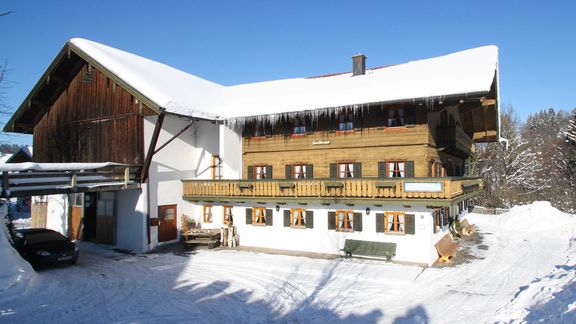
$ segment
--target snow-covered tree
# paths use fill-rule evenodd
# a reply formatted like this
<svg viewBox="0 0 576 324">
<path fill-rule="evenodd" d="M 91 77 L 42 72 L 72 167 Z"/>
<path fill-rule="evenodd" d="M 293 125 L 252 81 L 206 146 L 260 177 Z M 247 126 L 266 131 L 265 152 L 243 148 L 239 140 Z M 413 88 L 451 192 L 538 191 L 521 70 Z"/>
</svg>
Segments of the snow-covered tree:
<svg viewBox="0 0 576 324">
<path fill-rule="evenodd" d="M 536 176 L 542 172 L 540 163 L 534 163 L 540 158 L 537 153 L 522 136 L 519 130 L 519 123 L 512 106 L 507 106 L 501 116 L 501 136 L 507 140 L 507 144 L 503 143 L 490 143 L 478 148 L 478 156 L 475 167 L 477 174 L 483 178 L 485 189 L 480 198 L 480 204 L 490 207 L 510 207 L 516 204 L 531 201 L 533 196 L 538 192 L 549 186 L 549 179 L 543 179 Z"/>
</svg>

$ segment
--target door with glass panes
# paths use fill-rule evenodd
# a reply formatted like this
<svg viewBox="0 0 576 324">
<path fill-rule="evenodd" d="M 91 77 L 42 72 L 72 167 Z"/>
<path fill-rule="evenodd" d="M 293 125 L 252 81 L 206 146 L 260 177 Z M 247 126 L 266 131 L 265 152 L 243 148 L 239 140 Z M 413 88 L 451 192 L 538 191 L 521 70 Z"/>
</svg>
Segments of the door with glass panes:
<svg viewBox="0 0 576 324">
<path fill-rule="evenodd" d="M 158 207 L 158 241 L 161 242 L 175 240 L 177 237 L 176 217 L 177 213 L 177 205 L 166 205 Z"/>
</svg>

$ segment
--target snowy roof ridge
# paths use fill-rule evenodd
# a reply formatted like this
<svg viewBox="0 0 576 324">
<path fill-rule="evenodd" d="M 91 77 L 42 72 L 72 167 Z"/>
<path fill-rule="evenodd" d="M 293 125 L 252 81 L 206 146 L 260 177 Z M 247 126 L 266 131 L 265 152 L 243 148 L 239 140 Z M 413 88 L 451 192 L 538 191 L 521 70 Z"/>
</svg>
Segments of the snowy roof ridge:
<svg viewBox="0 0 576 324">
<path fill-rule="evenodd" d="M 327 110 L 361 106 L 372 103 L 381 103 L 408 100 L 428 100 L 454 95 L 489 92 L 498 69 L 498 48 L 493 45 L 479 47 L 442 56 L 382 67 L 367 69 L 365 75 L 352 76 L 351 72 L 308 78 L 296 78 L 226 86 L 202 79 L 164 64 L 85 39 L 73 38 L 69 42 L 160 107 L 164 108 L 169 112 L 210 119 L 226 119 L 231 125 L 253 117 L 277 119 L 279 115 L 298 112 L 318 114 Z"/>
</svg>

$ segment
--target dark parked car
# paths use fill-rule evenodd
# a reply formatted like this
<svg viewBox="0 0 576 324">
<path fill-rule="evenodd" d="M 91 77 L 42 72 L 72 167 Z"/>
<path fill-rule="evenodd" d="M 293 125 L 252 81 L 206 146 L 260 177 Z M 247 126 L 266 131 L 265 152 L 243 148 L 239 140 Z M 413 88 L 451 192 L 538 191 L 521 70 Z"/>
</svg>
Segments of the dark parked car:
<svg viewBox="0 0 576 324">
<path fill-rule="evenodd" d="M 18 229 L 15 234 L 14 246 L 21 256 L 29 262 L 32 266 L 36 268 L 49 265 L 60 264 L 75 264 L 79 256 L 79 251 L 77 245 L 61 234 L 53 230 L 41 228 Z"/>
</svg>

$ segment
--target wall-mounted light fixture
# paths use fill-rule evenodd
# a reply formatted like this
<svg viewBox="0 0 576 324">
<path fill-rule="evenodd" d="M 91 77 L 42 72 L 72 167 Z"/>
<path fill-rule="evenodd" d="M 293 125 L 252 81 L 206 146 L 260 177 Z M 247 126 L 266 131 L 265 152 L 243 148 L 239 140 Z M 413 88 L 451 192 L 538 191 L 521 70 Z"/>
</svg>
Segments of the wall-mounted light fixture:
<svg viewBox="0 0 576 324">
<path fill-rule="evenodd" d="M 279 204 L 278 206 L 277 204 L 275 208 L 278 213 L 280 209 L 280 208 Z"/>
<path fill-rule="evenodd" d="M 368 206 L 366 209 L 366 215 L 369 215 L 371 210 L 370 209 Z"/>
</svg>

